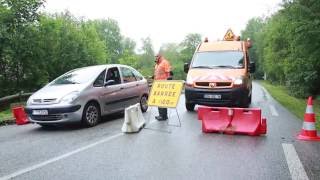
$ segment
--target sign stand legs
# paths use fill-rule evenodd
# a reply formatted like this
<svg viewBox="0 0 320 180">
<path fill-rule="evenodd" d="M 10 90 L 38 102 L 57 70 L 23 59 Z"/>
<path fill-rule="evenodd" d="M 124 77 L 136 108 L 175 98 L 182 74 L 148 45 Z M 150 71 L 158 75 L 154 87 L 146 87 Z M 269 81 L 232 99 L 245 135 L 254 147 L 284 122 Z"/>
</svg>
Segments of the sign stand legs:
<svg viewBox="0 0 320 180">
<path fill-rule="evenodd" d="M 170 130 L 166 130 L 153 128 L 147 127 L 149 125 L 157 121 L 155 120 L 156 121 L 151 121 L 151 116 L 153 115 L 152 111 L 154 107 L 150 107 L 150 112 L 148 118 L 148 119 L 145 126 L 142 128 L 145 129 L 152 130 L 166 133 L 170 133 L 169 134 L 173 132 Z M 170 124 L 169 121 L 170 119 L 169 118 L 171 114 L 171 110 L 166 124 L 168 126 L 177 127 L 181 127 L 181 122 L 179 114 L 176 108 L 174 108 L 178 119 L 179 124 L 178 125 L 174 124 Z M 167 108 L 170 109 L 172 108 Z"/>
<path fill-rule="evenodd" d="M 170 124 L 169 121 L 169 120 L 168 118 L 167 125 L 170 126 L 177 127 L 181 127 L 181 120 L 179 114 L 177 110 L 177 108 L 172 108 L 175 109 L 176 114 L 178 119 L 179 124 L 178 125 L 174 124 Z M 170 112 L 169 116 L 170 118 L 170 114 L 171 114 Z M 172 109 L 171 107 L 170 110 Z"/>
</svg>

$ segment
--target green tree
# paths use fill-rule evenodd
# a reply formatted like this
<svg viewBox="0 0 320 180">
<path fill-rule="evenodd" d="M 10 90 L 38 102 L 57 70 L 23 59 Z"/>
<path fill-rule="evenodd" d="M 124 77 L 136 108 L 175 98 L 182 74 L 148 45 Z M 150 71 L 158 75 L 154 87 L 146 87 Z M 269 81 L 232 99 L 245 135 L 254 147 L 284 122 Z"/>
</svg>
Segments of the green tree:
<svg viewBox="0 0 320 180">
<path fill-rule="evenodd" d="M 41 42 L 44 42 L 39 46 L 42 50 L 41 58 L 45 63 L 45 67 L 47 70 L 50 81 L 63 73 L 64 73 L 72 69 L 85 66 L 99 64 L 103 64 L 107 56 L 105 49 L 106 49 L 104 41 L 100 39 L 97 31 L 91 23 L 87 23 L 74 17 L 67 12 L 66 13 L 53 15 L 51 16 L 47 15 L 42 17 L 39 29 L 39 33 L 41 37 Z"/>
<path fill-rule="evenodd" d="M 118 63 L 119 59 L 121 56 L 122 52 L 122 48 L 121 43 L 122 37 L 120 33 L 120 28 L 118 24 L 115 20 L 108 18 L 109 19 L 93 20 L 88 23 L 92 23 L 95 27 L 100 37 L 101 40 L 102 38 L 105 42 L 106 50 L 107 57 L 105 62 L 108 63 Z"/>
<path fill-rule="evenodd" d="M 248 21 L 248 22 L 245 29 L 241 32 L 241 36 L 243 40 L 247 40 L 248 38 L 252 41 L 253 45 L 249 50 L 249 52 L 250 60 L 256 63 L 256 71 L 254 75 L 257 78 L 262 78 L 264 75 L 263 56 L 262 57 L 263 51 L 263 45 L 264 41 L 263 37 L 264 37 L 263 31 L 265 27 L 265 23 L 263 19 L 261 18 L 253 18 Z"/>
<path fill-rule="evenodd" d="M 145 75 L 149 76 L 153 74 L 153 70 L 155 57 L 154 57 L 155 55 L 151 39 L 152 38 L 149 37 L 141 39 L 142 43 L 142 46 L 140 50 L 141 54 L 140 53 L 138 63 L 137 65 L 139 70 Z"/>
<path fill-rule="evenodd" d="M 119 58 L 119 63 L 122 64 L 128 65 L 134 67 L 134 68 L 138 68 L 138 61 L 139 59 L 135 52 L 136 44 L 132 39 L 128 38 L 124 38 L 122 41 L 122 54 L 120 60 Z"/>
<path fill-rule="evenodd" d="M 315 95 L 320 94 L 320 86 L 318 85 L 320 82 L 320 65 L 319 61 L 320 53 L 318 50 L 320 47 L 320 16 L 319 12 L 320 8 L 320 1 L 314 0 L 297 0 L 293 1 L 288 1 L 283 5 L 284 9 L 282 12 L 283 16 L 287 18 L 288 24 L 287 30 L 290 34 L 290 46 L 287 47 L 290 49 L 290 54 L 288 57 L 288 62 L 286 67 L 287 81 L 287 85 L 289 88 L 291 93 L 298 96 L 302 96 Z"/>
<path fill-rule="evenodd" d="M 181 54 L 182 61 L 186 63 L 186 62 L 190 62 L 195 51 L 195 50 L 200 43 L 202 38 L 200 34 L 195 33 L 191 33 L 186 36 L 180 45 L 182 47 Z"/>
<path fill-rule="evenodd" d="M 33 27 L 38 21 L 39 13 L 38 15 L 38 10 L 43 4 L 44 0 L 2 0 L 0 3 L 0 51 L 0 87 L 2 87 L 0 91 L 0 96 L 13 92 L 17 92 L 23 89 L 20 87 L 30 86 L 27 82 L 28 77 L 25 72 L 31 69 L 36 69 L 38 65 L 31 66 L 34 53 L 29 49 L 33 47 L 36 37 L 35 29 Z"/>
<path fill-rule="evenodd" d="M 274 83 L 278 83 L 286 86 L 291 94 L 299 97 L 303 97 L 320 94 L 320 86 L 315 85 L 320 83 L 320 65 L 319 61 L 320 53 L 318 50 L 320 47 L 320 35 L 319 31 L 320 27 L 320 16 L 319 12 L 320 6 L 320 2 L 316 0 L 288 0 L 283 2 L 282 6 L 283 8 L 264 21 L 260 22 L 259 18 L 250 20 L 246 28 L 242 33 L 242 36 L 246 37 L 251 36 L 255 39 L 252 55 L 257 58 L 258 66 L 258 73 L 265 71 L 269 80 Z"/>
<path fill-rule="evenodd" d="M 185 79 L 186 74 L 184 73 L 183 68 L 184 63 L 182 59 L 181 52 L 182 47 L 178 44 L 174 43 L 168 43 L 161 46 L 161 51 L 165 58 L 169 60 L 171 65 L 174 76 L 174 79 L 178 79 L 181 80 Z"/>
</svg>

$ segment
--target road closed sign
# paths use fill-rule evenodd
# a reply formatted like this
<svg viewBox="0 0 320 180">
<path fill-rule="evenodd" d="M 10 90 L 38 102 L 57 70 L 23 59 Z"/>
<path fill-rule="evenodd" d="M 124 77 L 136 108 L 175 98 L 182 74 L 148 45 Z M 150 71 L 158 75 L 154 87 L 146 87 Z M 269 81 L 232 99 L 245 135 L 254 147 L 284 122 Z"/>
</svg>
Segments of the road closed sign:
<svg viewBox="0 0 320 180">
<path fill-rule="evenodd" d="M 149 96 L 148 103 L 149 106 L 154 106 L 168 108 L 174 108 L 177 106 L 182 89 L 183 85 L 183 81 L 175 81 L 169 80 L 171 81 L 154 81 L 152 85 L 151 92 Z"/>
</svg>

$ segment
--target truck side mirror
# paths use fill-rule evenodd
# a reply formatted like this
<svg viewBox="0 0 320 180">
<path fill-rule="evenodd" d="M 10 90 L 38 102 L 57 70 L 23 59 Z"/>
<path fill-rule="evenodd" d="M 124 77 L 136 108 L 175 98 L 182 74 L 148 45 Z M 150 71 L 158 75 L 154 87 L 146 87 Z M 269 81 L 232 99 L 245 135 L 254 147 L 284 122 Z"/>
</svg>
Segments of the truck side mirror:
<svg viewBox="0 0 320 180">
<path fill-rule="evenodd" d="M 184 72 L 187 73 L 188 73 L 190 64 L 189 63 L 185 63 L 184 66 Z"/>
<path fill-rule="evenodd" d="M 249 68 L 249 72 L 252 73 L 254 73 L 256 69 L 255 64 L 255 62 L 250 62 Z"/>
</svg>

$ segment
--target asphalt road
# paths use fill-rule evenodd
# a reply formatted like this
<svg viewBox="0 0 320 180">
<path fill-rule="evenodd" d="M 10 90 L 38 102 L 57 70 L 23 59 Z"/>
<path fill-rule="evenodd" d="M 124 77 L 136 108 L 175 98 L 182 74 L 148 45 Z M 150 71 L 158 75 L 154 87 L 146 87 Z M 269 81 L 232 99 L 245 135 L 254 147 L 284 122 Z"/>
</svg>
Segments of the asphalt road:
<svg viewBox="0 0 320 180">
<path fill-rule="evenodd" d="M 167 126 L 166 122 L 158 122 L 153 120 L 154 115 L 149 113 L 156 113 L 156 108 L 151 108 L 145 115 L 146 120 L 150 117 L 152 123 L 146 126 L 151 129 L 144 129 L 138 134 L 122 134 L 120 130 L 123 122 L 123 115 L 114 115 L 105 117 L 102 123 L 92 128 L 82 128 L 78 126 L 71 126 L 49 129 L 44 129 L 35 124 L 20 126 L 13 125 L 0 127 L 0 179 L 12 178 L 17 179 L 112 179 L 256 179 L 320 179 L 320 142 L 311 142 L 297 141 L 295 137 L 302 127 L 302 122 L 289 112 L 272 98 L 259 84 L 254 83 L 252 107 L 260 107 L 263 111 L 263 115 L 267 117 L 268 127 L 268 135 L 257 137 L 238 135 L 203 134 L 201 130 L 201 124 L 196 117 L 196 112 L 187 112 L 184 107 L 184 97 L 181 96 L 178 109 L 181 119 L 182 127 Z M 175 111 L 170 110 L 170 124 L 178 124 Z"/>
</svg>

